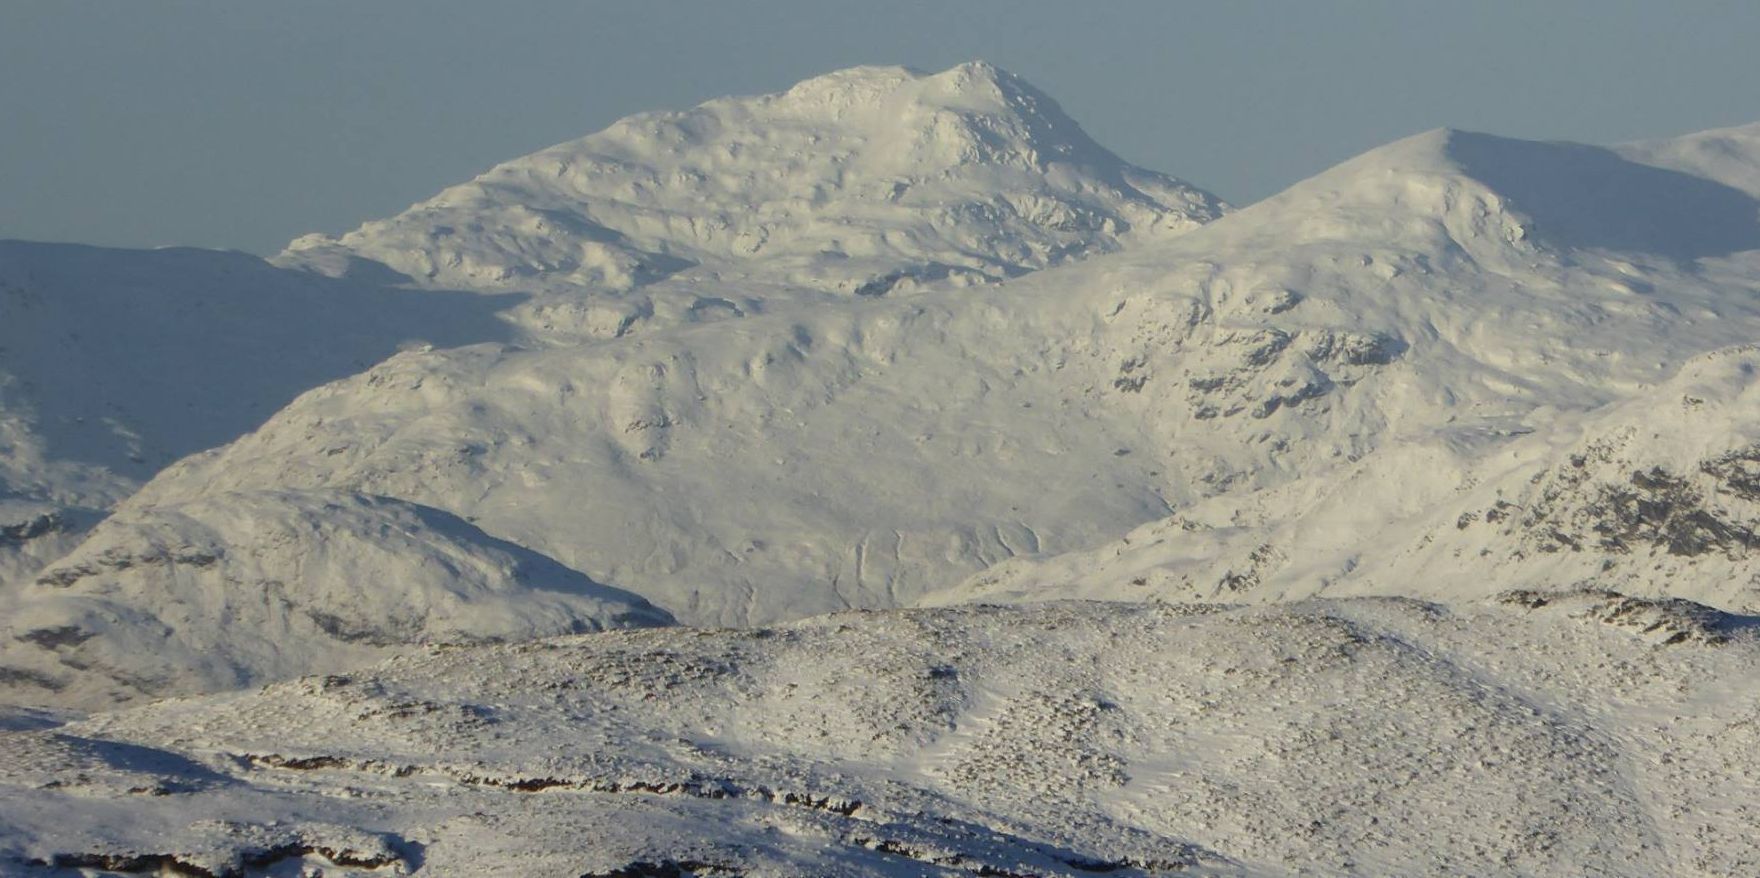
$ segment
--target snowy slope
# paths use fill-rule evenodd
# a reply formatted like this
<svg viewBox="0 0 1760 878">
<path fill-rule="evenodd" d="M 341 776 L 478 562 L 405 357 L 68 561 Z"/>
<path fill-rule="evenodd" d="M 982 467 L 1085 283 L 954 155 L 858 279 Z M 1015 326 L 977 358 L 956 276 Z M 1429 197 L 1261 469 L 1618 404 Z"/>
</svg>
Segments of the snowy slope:
<svg viewBox="0 0 1760 878">
<path fill-rule="evenodd" d="M 1548 601 L 1520 594 L 1448 608 L 1405 600 L 1320 601 L 1261 608 L 1075 604 L 842 614 L 776 629 L 615 633 L 485 648 L 431 650 L 358 673 L 285 682 L 254 692 L 158 703 L 58 726 L 42 718 L 0 735 L 0 860 L 26 875 L 25 861 L 120 868 L 134 864 L 291 875 L 302 865 L 332 874 L 550 875 L 1332 875 L 1733 876 L 1760 866 L 1752 825 L 1760 795 L 1760 717 L 1747 693 L 1760 662 L 1756 621 L 1686 604 L 1582 593 Z"/>
<path fill-rule="evenodd" d="M 296 240 L 278 261 L 335 274 L 381 263 L 428 287 L 552 292 L 562 294 L 530 315 L 532 325 L 602 333 L 628 330 L 630 321 L 672 322 L 763 308 L 767 302 L 815 293 L 871 296 L 918 286 L 984 283 L 1192 228 L 1221 214 L 1221 202 L 1173 178 L 1131 166 L 1092 141 L 1050 98 L 1012 75 L 980 62 L 929 75 L 894 67 L 853 68 L 808 80 L 781 94 L 711 101 L 688 111 L 635 115 L 595 134 L 502 164 L 390 219 L 376 221 L 336 238 L 314 235 Z"/>
<path fill-rule="evenodd" d="M 1119 600 L 1174 599 L 1276 600 L 1315 595 L 1395 594 L 1443 599 L 1473 598 L 1511 589 L 1611 588 L 1632 595 L 1682 597 L 1741 613 L 1760 610 L 1760 581 L 1753 575 L 1760 507 L 1755 488 L 1760 456 L 1760 353 L 1747 345 L 1695 357 L 1675 377 L 1630 399 L 1587 414 L 1554 415 L 1545 429 L 1517 435 L 1488 453 L 1446 438 L 1371 456 L 1329 478 L 1197 503 L 1092 551 L 1006 562 L 930 599 L 932 603 L 1089 598 Z"/>
<path fill-rule="evenodd" d="M 301 391 L 364 369 L 404 347 L 426 344 L 447 346 L 511 337 L 494 313 L 517 303 L 518 297 L 433 296 L 279 270 L 248 254 L 188 249 L 142 251 L 8 241 L 0 243 L 0 436 L 6 445 L 0 468 L 6 491 L 44 496 L 51 501 L 98 505 L 118 499 L 170 461 L 227 442 L 252 429 Z"/>
<path fill-rule="evenodd" d="M 1760 150 L 1760 122 L 1743 126 L 1712 130 L 1676 138 L 1622 145 L 1615 149 L 1619 154 L 1638 162 L 1679 171 L 1712 180 L 1760 198 L 1760 169 L 1755 166 L 1754 157 Z"/>
<path fill-rule="evenodd" d="M 85 704 L 95 699 L 223 687 L 355 662 L 368 652 L 335 645 L 333 633 L 283 616 L 356 619 L 375 644 L 452 638 L 454 621 L 434 615 L 386 628 L 378 617 L 385 601 L 450 599 L 447 585 L 425 570 L 492 537 L 483 534 L 377 541 L 387 524 L 346 512 L 374 500 L 353 490 L 287 494 L 294 481 L 228 493 L 199 492 L 176 504 L 134 507 L 79 546 L 89 528 L 163 465 L 246 432 L 296 393 L 366 368 L 398 350 L 419 352 L 485 340 L 514 340 L 587 358 L 592 337 L 761 310 L 768 300 L 840 300 L 991 280 L 1195 226 L 1222 211 L 1216 199 L 1169 178 L 1129 166 L 1096 145 L 1044 95 L 989 65 L 972 64 L 932 77 L 892 68 L 845 70 L 772 97 L 718 101 L 686 113 L 636 117 L 600 134 L 507 164 L 404 215 L 347 236 L 343 245 L 295 248 L 282 270 L 245 255 L 186 250 L 141 253 L 13 242 L 0 255 L 0 289 L 6 293 L 1 368 L 0 585 L 19 622 L 3 658 L 29 695 Z M 605 221 L 664 270 L 639 275 L 650 282 L 690 261 L 706 267 L 638 300 L 602 300 L 629 284 L 559 268 L 534 254 L 547 248 L 598 246 L 526 222 L 535 212 L 574 229 Z M 622 605 L 570 606 L 526 619 L 527 583 L 502 571 L 485 580 L 490 597 L 469 612 L 515 614 L 517 622 L 482 621 L 495 636 L 526 637 L 612 623 Z M 410 280 L 361 256 L 380 255 L 402 268 L 418 249 L 402 236 L 441 239 L 439 260 L 520 260 L 518 272 L 423 272 L 422 283 L 522 293 L 476 295 L 395 287 Z M 647 498 L 641 488 L 587 524 L 615 542 Z M 315 570 L 305 563 L 333 524 L 350 542 L 342 568 Z M 360 439 L 349 419 L 306 425 L 304 436 L 350 445 Z M 216 639 L 208 620 L 233 617 L 235 600 L 261 601 L 265 593 L 291 606 L 246 611 Z M 636 386 L 613 413 L 642 424 L 645 391 Z M 539 431 L 538 411 L 514 411 L 512 431 Z M 468 442 L 439 452 L 451 464 L 483 453 Z M 40 620 L 77 645 L 36 643 Z M 187 556 L 224 559 L 219 565 L 132 562 Z M 152 654 L 152 669 L 122 673 L 136 649 Z M 895 533 L 898 553 L 923 552 Z"/>
<path fill-rule="evenodd" d="M 1428 522 L 1425 531 L 1382 565 L 1363 565 L 1366 587 L 1386 590 L 1395 581 L 1423 582 L 1429 594 L 1464 594 L 1487 580 L 1529 588 L 1584 583 L 1635 594 L 1684 596 L 1712 605 L 1752 612 L 1760 609 L 1760 577 L 1755 576 L 1760 524 L 1760 349 L 1749 346 L 1716 352 L 1698 359 L 1653 391 L 1591 417 L 1575 442 L 1559 448 L 1568 432 L 1553 434 L 1544 452 L 1520 455 L 1535 462 L 1495 475 L 1489 472 Z"/>
<path fill-rule="evenodd" d="M 494 312 L 515 305 L 520 297 L 426 294 L 281 270 L 247 254 L 187 249 L 144 251 L 0 241 L 0 587 L 19 581 L 63 551 L 110 507 L 171 461 L 231 440 L 255 427 L 298 393 L 365 368 L 402 348 L 434 344 L 447 346 L 508 337 L 512 331 Z"/>
<path fill-rule="evenodd" d="M 1760 285 L 1760 207 L 1744 193 L 1707 179 L 1622 162 L 1590 147 L 1523 143 L 1455 132 L 1436 132 L 1386 147 L 1242 212 L 1193 238 L 1192 245 L 1216 248 L 1209 237 L 1265 225 L 1285 230 L 1291 250 L 1312 249 L 1304 275 L 1281 286 L 1313 302 L 1315 288 L 1327 289 L 1329 303 L 1376 297 L 1351 309 L 1351 322 L 1409 345 L 1385 375 L 1403 396 L 1386 423 L 1351 419 L 1382 433 L 1377 453 L 1350 453 L 1334 467 L 1305 467 L 1296 481 L 1252 483 L 1207 499 L 1088 553 L 1001 565 L 936 598 L 934 602 L 1085 596 L 1118 599 L 1271 599 L 1327 592 L 1469 597 L 1519 585 L 1557 588 L 1592 581 L 1640 594 L 1686 596 L 1735 610 L 1755 607 L 1744 501 L 1711 472 L 1749 452 L 1754 430 L 1752 351 L 1738 347 L 1694 361 L 1693 354 L 1755 339 L 1752 305 Z M 1583 531 L 1630 529 L 1609 498 L 1637 502 L 1645 472 L 1656 465 L 1694 484 L 1677 521 L 1662 512 L 1644 539 L 1603 552 Z M 1569 506 L 1577 547 L 1512 532 L 1539 491 L 1550 491 L 1547 506 Z M 1378 290 L 1336 246 L 1371 228 L 1381 241 L 1409 241 L 1393 252 L 1366 249 L 1358 263 L 1379 264 L 1389 280 Z M 1532 488 L 1544 471 L 1575 472 L 1571 459 L 1612 444 L 1623 450 L 1602 462 L 1599 479 Z M 1666 534 L 1692 529 L 1691 516 L 1703 510 L 1717 536 L 1715 549 L 1670 550 Z M 1723 152 L 1719 176 L 1736 181 L 1760 165 L 1760 150 Z M 1249 272 L 1249 289 L 1266 268 L 1288 271 L 1287 259 Z M 1317 257 L 1327 253 L 1347 266 L 1343 277 Z M 1445 239 L 1422 254 L 1421 234 Z M 1676 153 L 1709 136 L 1683 137 Z"/>
<path fill-rule="evenodd" d="M 307 394 L 246 440 L 169 470 L 133 503 L 179 502 L 211 492 L 320 487 L 395 496 L 472 518 L 487 531 L 654 600 L 687 622 L 756 623 L 836 609 L 907 604 L 1007 557 L 1084 549 L 1206 499 L 1277 489 L 1317 498 L 1372 454 L 1409 458 L 1435 447 L 1470 462 L 1562 417 L 1623 399 L 1670 375 L 1692 356 L 1760 335 L 1752 245 L 1760 242 L 1750 196 L 1709 180 L 1628 162 L 1607 151 L 1438 130 L 1394 143 L 1186 235 L 962 294 L 785 309 L 735 322 L 661 330 L 604 346 L 480 347 L 402 355 L 365 374 Z M 1450 471 L 1419 468 L 1418 476 L 1444 491 Z M 1713 225 L 1693 236 L 1676 228 L 1684 215 Z M 1265 513 L 1294 517 L 1309 508 L 1299 503 Z"/>
<path fill-rule="evenodd" d="M 233 688 L 296 675 L 338 670 L 385 656 L 404 644 L 520 641 L 556 634 L 671 623 L 670 617 L 633 595 L 600 585 L 544 557 L 489 537 L 454 516 L 399 501 L 357 495 L 274 492 L 245 497 L 221 496 L 115 515 L 100 524 L 77 550 L 43 569 L 33 582 L 0 597 L 0 697 L 12 703 L 52 703 L 93 708 L 126 699 Z"/>
</svg>

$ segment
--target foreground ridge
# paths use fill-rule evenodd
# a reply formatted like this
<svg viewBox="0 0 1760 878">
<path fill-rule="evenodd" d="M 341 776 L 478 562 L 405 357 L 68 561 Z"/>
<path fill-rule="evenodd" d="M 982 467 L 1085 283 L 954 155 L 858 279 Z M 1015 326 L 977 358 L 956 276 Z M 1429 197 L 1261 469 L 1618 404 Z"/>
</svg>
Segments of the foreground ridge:
<svg viewBox="0 0 1760 878">
<path fill-rule="evenodd" d="M 1752 701 L 1734 697 L 1760 661 L 1760 623 L 1686 604 L 1590 594 L 1518 595 L 1452 608 L 1400 599 L 1313 601 L 1258 608 L 1080 603 L 841 614 L 763 630 L 621 632 L 502 646 L 435 649 L 355 673 L 280 683 L 258 692 L 178 700 L 0 736 L 0 800 L 8 827 L 0 857 L 112 869 L 164 865 L 230 875 L 272 855 L 305 857 L 312 865 L 462 875 L 908 874 L 947 875 L 1280 875 L 1302 870 L 1330 874 L 1731 875 L 1760 861 L 1748 824 L 1760 786 Z"/>
</svg>

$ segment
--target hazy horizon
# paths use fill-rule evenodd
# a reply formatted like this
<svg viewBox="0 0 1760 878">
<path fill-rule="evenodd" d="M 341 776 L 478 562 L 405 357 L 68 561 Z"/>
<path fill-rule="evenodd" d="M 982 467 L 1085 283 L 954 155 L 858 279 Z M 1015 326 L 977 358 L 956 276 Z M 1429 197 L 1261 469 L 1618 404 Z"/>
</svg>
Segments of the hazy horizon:
<svg viewBox="0 0 1760 878">
<path fill-rule="evenodd" d="M 342 231 L 392 213 L 504 160 L 595 131 L 632 112 L 685 108 L 722 95 L 773 92 L 816 74 L 863 64 L 902 64 L 930 71 L 981 58 L 1014 72 L 1051 94 L 1094 138 L 1132 162 L 1179 176 L 1238 204 L 1250 203 L 1364 150 L 1418 131 L 1447 125 L 1517 137 L 1605 143 L 1668 136 L 1760 120 L 1750 38 L 1760 31 L 1760 8 L 1720 2 L 1658 8 L 1638 3 L 1343 4 L 1339 5 L 1116 3 L 1099 6 L 805 2 L 696 4 L 416 3 L 400 0 L 371 4 L 67 3 L 18 5 L 0 11 L 0 163 L 0 237 L 130 246 L 195 245 L 271 253 L 299 233 Z"/>
</svg>

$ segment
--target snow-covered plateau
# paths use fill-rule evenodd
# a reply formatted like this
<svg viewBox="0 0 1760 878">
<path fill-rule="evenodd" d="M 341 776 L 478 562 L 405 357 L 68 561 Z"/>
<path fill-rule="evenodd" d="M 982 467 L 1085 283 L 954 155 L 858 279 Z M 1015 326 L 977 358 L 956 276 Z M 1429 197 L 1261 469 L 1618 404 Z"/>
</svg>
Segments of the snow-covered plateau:
<svg viewBox="0 0 1760 878">
<path fill-rule="evenodd" d="M 296 240 L 270 262 L 239 253 L 0 244 L 0 875 L 1239 875 L 1760 876 L 1760 248 L 1760 124 L 1609 148 L 1438 129 L 1385 145 L 1245 208 L 1113 156 L 1033 86 L 976 62 L 936 74 L 865 66 L 772 94 L 632 117 L 595 134 L 502 164 L 384 221 Z"/>
</svg>

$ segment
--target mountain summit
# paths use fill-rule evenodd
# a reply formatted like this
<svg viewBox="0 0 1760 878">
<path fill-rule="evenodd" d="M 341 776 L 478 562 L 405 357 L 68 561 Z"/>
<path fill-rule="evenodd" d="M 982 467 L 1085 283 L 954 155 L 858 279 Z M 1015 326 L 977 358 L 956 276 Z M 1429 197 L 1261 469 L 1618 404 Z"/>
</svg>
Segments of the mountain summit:
<svg viewBox="0 0 1760 878">
<path fill-rule="evenodd" d="M 1217 198 L 1170 177 L 1132 166 L 1094 142 L 1052 99 L 1014 75 L 976 61 L 931 76 L 900 67 L 858 67 L 812 78 L 780 94 L 712 100 L 691 110 L 633 115 L 598 133 L 507 162 L 394 216 L 335 238 L 315 234 L 295 240 L 279 261 L 338 274 L 360 258 L 383 264 L 425 285 L 479 289 L 626 291 L 678 273 L 712 277 L 751 276 L 823 291 L 876 295 L 902 284 L 991 281 L 1119 246 L 1125 239 L 1185 231 L 1222 214 Z"/>
</svg>

